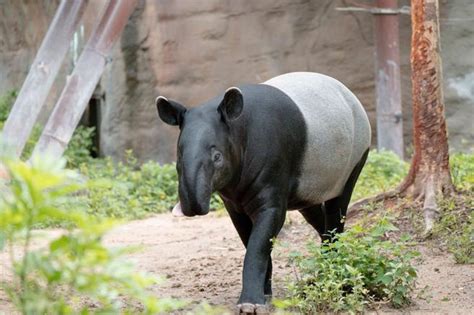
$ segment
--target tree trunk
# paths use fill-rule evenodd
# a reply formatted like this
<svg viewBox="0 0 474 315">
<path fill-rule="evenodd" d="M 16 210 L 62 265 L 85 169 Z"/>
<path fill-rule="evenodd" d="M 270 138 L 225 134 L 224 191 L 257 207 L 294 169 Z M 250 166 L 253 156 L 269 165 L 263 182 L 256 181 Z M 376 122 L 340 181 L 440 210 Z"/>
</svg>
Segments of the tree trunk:
<svg viewBox="0 0 474 315">
<path fill-rule="evenodd" d="M 409 174 L 399 188 L 399 193 L 411 195 L 418 199 L 424 199 L 423 211 L 424 211 L 426 234 L 430 231 L 438 215 L 437 197 L 454 192 L 454 188 L 451 178 L 449 164 L 449 155 L 442 86 L 442 68 L 440 54 L 439 31 L 439 9 L 438 0 L 411 0 L 412 33 L 411 54 L 412 82 L 413 114 L 413 127 L 414 153 Z"/>
</svg>

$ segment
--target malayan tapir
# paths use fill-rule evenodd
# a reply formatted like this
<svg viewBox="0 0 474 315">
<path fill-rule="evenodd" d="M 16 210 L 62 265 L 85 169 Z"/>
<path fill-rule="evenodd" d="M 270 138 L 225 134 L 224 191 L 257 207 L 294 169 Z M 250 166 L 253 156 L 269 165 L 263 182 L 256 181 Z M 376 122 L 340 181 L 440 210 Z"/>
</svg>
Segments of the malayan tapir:
<svg viewBox="0 0 474 315">
<path fill-rule="evenodd" d="M 287 210 L 298 209 L 309 224 L 315 228 L 323 240 L 333 240 L 332 233 L 343 232 L 344 219 L 355 183 L 365 163 L 371 141 L 371 131 L 366 112 L 354 94 L 338 80 L 322 74 L 306 72 L 297 72 L 280 75 L 260 84 L 252 84 L 229 88 L 225 92 L 197 107 L 191 109 L 160 95 L 155 102 L 161 121 L 180 128 L 177 150 L 177 170 L 179 178 L 179 196 L 182 213 L 187 216 L 204 215 L 208 213 L 212 192 L 218 192 L 241 239 L 246 248 L 243 271 L 243 285 L 237 308 L 238 313 L 249 314 L 267 314 L 266 298 L 272 294 L 271 284 L 272 264 L 271 260 L 272 240 L 282 228 Z"/>
</svg>

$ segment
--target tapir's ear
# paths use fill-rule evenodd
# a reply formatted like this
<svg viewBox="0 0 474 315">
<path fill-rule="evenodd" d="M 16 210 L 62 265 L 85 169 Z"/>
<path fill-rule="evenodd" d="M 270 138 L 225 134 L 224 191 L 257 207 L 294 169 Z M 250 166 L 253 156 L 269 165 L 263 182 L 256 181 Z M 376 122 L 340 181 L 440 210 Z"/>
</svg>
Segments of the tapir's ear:
<svg viewBox="0 0 474 315">
<path fill-rule="evenodd" d="M 174 101 L 168 99 L 162 96 L 158 96 L 156 100 L 156 105 L 160 119 L 164 122 L 170 125 L 176 126 L 177 125 L 181 125 L 186 108 L 182 105 Z"/>
<path fill-rule="evenodd" d="M 243 108 L 243 97 L 242 92 L 239 88 L 235 87 L 230 87 L 232 88 L 227 89 L 225 93 L 224 97 L 218 108 L 218 110 L 222 116 L 225 121 L 233 120 L 237 118 L 241 115 Z"/>
</svg>

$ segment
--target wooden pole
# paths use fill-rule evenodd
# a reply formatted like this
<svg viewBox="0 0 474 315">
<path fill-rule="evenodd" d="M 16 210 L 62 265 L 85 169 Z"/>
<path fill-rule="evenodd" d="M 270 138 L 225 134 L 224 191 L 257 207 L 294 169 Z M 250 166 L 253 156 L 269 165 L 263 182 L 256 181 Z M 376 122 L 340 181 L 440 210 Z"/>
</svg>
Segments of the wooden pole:
<svg viewBox="0 0 474 315">
<path fill-rule="evenodd" d="M 81 19 L 88 1 L 86 0 L 63 0 L 58 8 L 51 24 L 37 54 L 26 79 L 22 87 L 14 105 L 5 123 L 3 131 L 3 136 L 8 146 L 12 148 L 16 156 L 20 156 L 48 95 L 66 54 L 72 37 Z"/>
<path fill-rule="evenodd" d="M 376 106 L 377 128 L 377 145 L 378 149 L 384 149 L 392 151 L 403 159 L 404 154 L 402 110 L 401 101 L 400 74 L 399 37 L 399 20 L 398 13 L 388 14 L 380 14 L 374 13 L 375 17 L 375 49 L 376 69 L 375 73 L 376 81 Z M 397 0 L 376 0 L 377 7 L 387 9 L 397 9 Z"/>
<path fill-rule="evenodd" d="M 103 14 L 91 37 L 87 43 L 75 67 L 73 72 L 69 78 L 34 150 L 33 155 L 41 153 L 54 157 L 60 157 L 63 153 L 72 136 L 104 70 L 109 55 L 113 45 L 119 37 L 136 5 L 137 0 L 110 0 L 107 5 Z"/>
</svg>

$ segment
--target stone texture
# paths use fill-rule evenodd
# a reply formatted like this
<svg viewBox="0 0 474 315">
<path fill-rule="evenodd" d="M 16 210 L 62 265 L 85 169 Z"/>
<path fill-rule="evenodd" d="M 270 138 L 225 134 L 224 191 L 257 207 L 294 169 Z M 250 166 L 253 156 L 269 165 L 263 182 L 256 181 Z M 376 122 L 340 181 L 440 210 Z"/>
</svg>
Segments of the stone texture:
<svg viewBox="0 0 474 315">
<path fill-rule="evenodd" d="M 452 1 L 442 0 L 441 21 L 441 52 L 443 60 L 444 91 L 446 115 L 449 133 L 450 145 L 451 149 L 474 152 L 474 21 L 473 17 L 474 13 L 474 1 L 470 0 L 458 0 Z"/>
<path fill-rule="evenodd" d="M 0 0 L 0 95 L 12 89 L 19 89 L 29 70 L 29 67 L 35 56 L 37 50 L 45 34 L 49 24 L 53 17 L 59 1 L 35 1 L 27 3 L 23 1 L 9 0 Z"/>
</svg>

